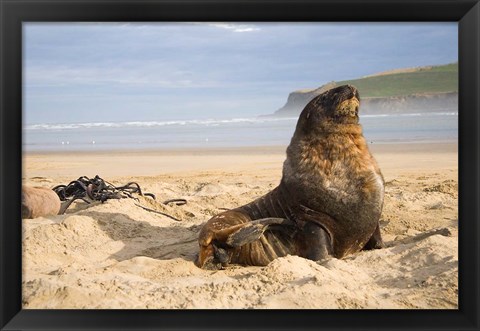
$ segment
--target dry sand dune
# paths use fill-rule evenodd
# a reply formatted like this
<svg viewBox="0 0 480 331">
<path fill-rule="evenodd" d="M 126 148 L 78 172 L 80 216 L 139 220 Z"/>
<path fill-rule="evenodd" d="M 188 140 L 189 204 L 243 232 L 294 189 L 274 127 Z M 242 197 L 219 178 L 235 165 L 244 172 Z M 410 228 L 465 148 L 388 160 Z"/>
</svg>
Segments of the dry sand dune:
<svg viewBox="0 0 480 331">
<path fill-rule="evenodd" d="M 385 207 L 381 220 L 381 230 L 387 245 L 385 249 L 360 252 L 341 260 L 332 259 L 316 262 L 293 256 L 278 259 L 265 267 L 231 266 L 225 270 L 209 271 L 198 269 L 192 262 L 197 251 L 197 234 L 202 224 L 223 208 L 230 208 L 246 203 L 270 190 L 279 183 L 284 153 L 282 149 L 270 149 L 268 153 L 259 151 L 207 152 L 189 156 L 183 152 L 159 153 L 138 153 L 134 161 L 123 154 L 57 155 L 26 155 L 24 165 L 24 184 L 50 187 L 66 183 L 83 175 L 91 176 L 98 175 L 117 185 L 137 181 L 144 191 L 156 193 L 158 202 L 153 202 L 148 198 L 115 200 L 88 205 L 81 201 L 73 205 L 66 214 L 23 221 L 23 308 L 349 308 L 458 308 L 458 214 L 457 161 L 455 144 L 419 145 L 378 146 L 373 151 L 385 175 L 386 183 Z M 170 198 L 185 198 L 189 202 L 184 206 L 164 205 L 159 202 Z M 142 209 L 136 203 L 164 212 L 182 220 L 176 221 L 165 216 Z M 138 167 L 132 168 L 133 161 L 140 162 Z M 81 160 L 87 164 L 79 167 Z"/>
</svg>

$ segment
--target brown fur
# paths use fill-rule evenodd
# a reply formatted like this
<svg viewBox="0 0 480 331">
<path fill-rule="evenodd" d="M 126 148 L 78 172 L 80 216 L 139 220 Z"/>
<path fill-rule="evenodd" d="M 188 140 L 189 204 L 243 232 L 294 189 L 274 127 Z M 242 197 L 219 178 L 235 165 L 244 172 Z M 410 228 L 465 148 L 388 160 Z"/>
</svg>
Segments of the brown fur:
<svg viewBox="0 0 480 331">
<path fill-rule="evenodd" d="M 218 263 L 213 262 L 217 256 L 231 263 L 254 265 L 264 265 L 276 258 L 290 253 L 313 259 L 330 255 L 340 258 L 365 248 L 378 248 L 384 246 L 379 231 L 378 222 L 383 205 L 384 181 L 378 165 L 370 153 L 358 121 L 359 94 L 353 86 L 342 86 L 325 92 L 313 99 L 301 113 L 284 162 L 282 179 L 278 187 L 264 196 L 244 206 L 219 214 L 208 221 L 199 236 L 200 254 L 196 262 L 197 266 L 206 267 L 218 268 Z M 262 234 L 259 238 L 240 247 L 233 247 L 228 244 L 229 236 L 238 233 L 239 228 L 251 226 L 253 220 L 263 220 L 271 217 L 287 220 L 295 225 L 265 225 Z M 256 238 L 252 233 L 258 233 L 253 230 L 245 232 L 247 237 Z"/>
<path fill-rule="evenodd" d="M 41 187 L 32 187 L 22 186 L 22 219 L 28 219 L 51 215 L 57 215 L 60 210 L 61 203 L 59 198 L 57 194 L 52 190 L 47 188 Z"/>
</svg>

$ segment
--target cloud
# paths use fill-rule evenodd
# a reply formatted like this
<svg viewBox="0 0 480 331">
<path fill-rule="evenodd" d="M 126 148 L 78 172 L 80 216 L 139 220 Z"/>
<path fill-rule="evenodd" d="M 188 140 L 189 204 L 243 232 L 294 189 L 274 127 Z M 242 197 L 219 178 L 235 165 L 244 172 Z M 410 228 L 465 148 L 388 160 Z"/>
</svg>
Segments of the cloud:
<svg viewBox="0 0 480 331">
<path fill-rule="evenodd" d="M 225 23 L 207 23 L 207 25 L 214 27 L 233 31 L 234 32 L 252 32 L 261 30 L 261 29 L 252 25 L 239 24 Z"/>
<path fill-rule="evenodd" d="M 220 86 L 221 84 L 209 79 L 194 79 L 190 73 L 191 72 L 174 70 L 168 71 L 161 67 L 146 66 L 134 68 L 136 69 L 112 67 L 108 68 L 92 67 L 77 68 L 61 66 L 30 66 L 25 69 L 25 87 L 53 87 L 78 86 L 80 85 L 93 87 L 101 85 L 112 87 L 118 86 L 172 88 L 207 88 Z"/>
</svg>

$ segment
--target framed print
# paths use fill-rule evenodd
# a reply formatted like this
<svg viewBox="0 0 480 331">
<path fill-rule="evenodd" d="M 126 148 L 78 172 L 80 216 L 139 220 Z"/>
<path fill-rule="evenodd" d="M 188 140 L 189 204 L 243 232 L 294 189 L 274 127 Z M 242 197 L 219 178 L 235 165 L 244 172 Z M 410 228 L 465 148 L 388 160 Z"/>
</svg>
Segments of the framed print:
<svg viewBox="0 0 480 331">
<path fill-rule="evenodd" d="M 479 329 L 478 307 L 479 63 L 479 5 L 477 1 L 384 2 L 356 1 L 327 2 L 323 1 L 46 1 L 24 2 L 1 0 L 2 68 L 1 119 L 1 330 L 38 329 L 387 329 Z"/>
</svg>

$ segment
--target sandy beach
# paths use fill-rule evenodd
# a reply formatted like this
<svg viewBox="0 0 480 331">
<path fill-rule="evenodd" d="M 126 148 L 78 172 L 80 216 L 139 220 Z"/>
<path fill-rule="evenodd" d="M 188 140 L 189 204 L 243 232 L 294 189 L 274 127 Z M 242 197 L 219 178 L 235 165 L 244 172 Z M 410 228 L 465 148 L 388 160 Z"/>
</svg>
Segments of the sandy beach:
<svg viewBox="0 0 480 331">
<path fill-rule="evenodd" d="M 138 201 L 127 199 L 88 204 L 82 201 L 72 204 L 66 214 L 23 220 L 23 309 L 56 308 L 130 308 L 135 309 L 236 308 L 447 309 L 458 309 L 458 151 L 456 143 L 399 143 L 395 144 L 374 144 L 369 147 L 378 162 L 386 181 L 385 203 L 380 223 L 386 249 L 363 251 L 340 260 L 333 258 L 316 262 L 293 256 L 277 259 L 265 267 L 230 266 L 226 270 L 208 271 L 197 268 L 193 262 L 198 249 L 197 238 L 201 225 L 224 208 L 233 208 L 249 202 L 273 189 L 280 181 L 286 146 L 267 147 L 108 152 L 98 151 L 67 153 L 28 153 L 23 156 L 23 184 L 51 188 L 59 184 L 67 184 L 81 176 L 93 177 L 97 175 L 117 186 L 136 181 L 144 192 L 155 193 L 157 202 L 141 196 Z M 161 201 L 181 197 L 189 201 L 185 206 L 163 205 Z M 136 202 L 176 217 L 179 221 L 139 208 Z"/>
</svg>

